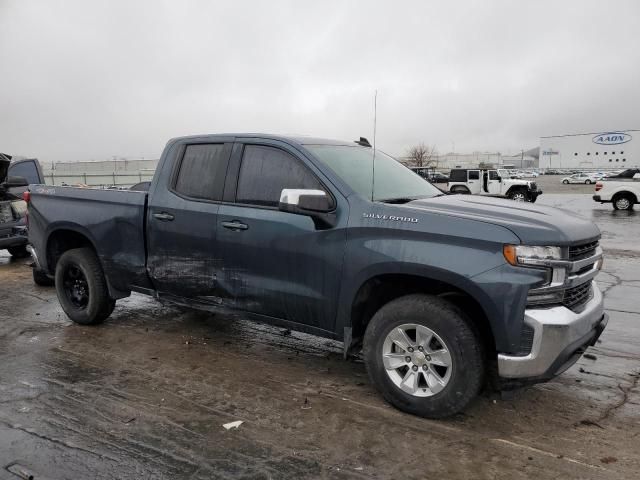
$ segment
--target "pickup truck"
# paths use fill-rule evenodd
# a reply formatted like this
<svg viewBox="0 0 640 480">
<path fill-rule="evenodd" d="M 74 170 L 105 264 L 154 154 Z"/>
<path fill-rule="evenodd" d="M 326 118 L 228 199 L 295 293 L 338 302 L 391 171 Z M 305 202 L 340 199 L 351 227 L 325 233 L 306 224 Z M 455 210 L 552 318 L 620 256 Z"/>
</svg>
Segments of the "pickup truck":
<svg viewBox="0 0 640 480">
<path fill-rule="evenodd" d="M 445 194 L 388 155 L 362 144 L 322 139 L 249 134 L 188 136 L 168 141 L 148 191 L 116 191 L 32 185 L 28 194 L 29 236 L 35 267 L 55 278 L 57 296 L 64 311 L 75 323 L 98 324 L 111 315 L 117 300 L 137 292 L 165 301 L 207 311 L 240 311 L 248 318 L 343 341 L 345 357 L 362 352 L 371 382 L 394 407 L 432 419 L 462 411 L 487 383 L 506 389 L 553 378 L 571 366 L 589 346 L 594 344 L 607 324 L 602 295 L 594 281 L 601 265 L 600 231 L 593 223 L 560 210 L 498 199 Z"/>
<path fill-rule="evenodd" d="M 635 204 L 639 203 L 640 195 L 640 169 L 629 169 L 617 175 L 603 179 L 597 182 L 595 186 L 595 194 L 592 200 L 602 203 L 612 203 L 614 210 L 632 210 Z"/>
<path fill-rule="evenodd" d="M 488 170 L 472 169 L 452 169 L 450 173 L 447 188 L 450 193 L 459 194 L 472 194 L 508 198 L 517 201 L 525 201 L 534 203 L 542 192 L 534 181 L 524 180 L 516 177 L 505 169 L 492 169 Z"/>
<path fill-rule="evenodd" d="M 0 249 L 6 249 L 10 255 L 18 258 L 27 256 L 26 212 L 27 206 L 21 197 L 29 184 L 42 183 L 43 177 L 39 162 L 35 159 L 14 159 L 9 155 L 0 153 Z"/>
</svg>

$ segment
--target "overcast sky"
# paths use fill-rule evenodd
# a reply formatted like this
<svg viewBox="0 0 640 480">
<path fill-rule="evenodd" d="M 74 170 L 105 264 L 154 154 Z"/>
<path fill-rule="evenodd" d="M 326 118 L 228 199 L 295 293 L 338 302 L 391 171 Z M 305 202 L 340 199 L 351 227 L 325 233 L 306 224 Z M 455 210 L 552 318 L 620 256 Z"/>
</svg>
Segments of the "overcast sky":
<svg viewBox="0 0 640 480">
<path fill-rule="evenodd" d="M 0 0 L 0 151 L 58 161 L 159 156 L 168 138 L 186 134 L 228 132 L 296 133 L 351 140 L 361 136 L 373 137 L 373 91 L 378 90 L 378 147 L 397 156 L 418 141 L 436 145 L 439 152 L 500 151 L 508 154 L 536 146 L 543 135 L 640 128 L 640 1 L 386 1 L 265 1 L 261 2 L 165 1 L 56 1 Z"/>
</svg>

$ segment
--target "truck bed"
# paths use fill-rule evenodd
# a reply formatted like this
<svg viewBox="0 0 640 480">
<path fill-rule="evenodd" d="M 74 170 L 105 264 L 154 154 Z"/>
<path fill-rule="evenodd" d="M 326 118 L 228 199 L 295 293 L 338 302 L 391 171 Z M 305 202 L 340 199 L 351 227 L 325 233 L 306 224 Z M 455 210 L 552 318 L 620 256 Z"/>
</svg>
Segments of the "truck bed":
<svg viewBox="0 0 640 480">
<path fill-rule="evenodd" d="M 52 273 L 47 264 L 50 256 L 55 254 L 55 238 L 62 235 L 73 236 L 74 232 L 82 234 L 89 239 L 98 253 L 113 293 L 121 292 L 125 294 L 131 290 L 131 286 L 151 287 L 146 271 L 145 238 L 145 220 L 147 197 L 147 192 L 36 185 L 30 185 L 31 192 L 29 224 L 29 236 L 32 242 L 43 242 L 33 246 L 41 253 L 39 260 L 41 268 Z"/>
</svg>

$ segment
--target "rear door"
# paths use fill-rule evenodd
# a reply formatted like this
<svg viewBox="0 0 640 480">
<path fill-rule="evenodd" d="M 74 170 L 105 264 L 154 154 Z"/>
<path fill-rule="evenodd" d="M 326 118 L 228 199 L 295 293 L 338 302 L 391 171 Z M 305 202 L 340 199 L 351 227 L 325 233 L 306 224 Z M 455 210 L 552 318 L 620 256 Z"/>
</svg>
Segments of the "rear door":
<svg viewBox="0 0 640 480">
<path fill-rule="evenodd" d="M 471 194 L 480 194 L 482 185 L 481 174 L 480 170 L 467 170 L 467 185 L 469 189 Z"/>
<path fill-rule="evenodd" d="M 219 303 L 216 291 L 216 279 L 220 265 L 220 254 L 216 241 L 219 208 L 233 140 L 221 140 L 217 142 L 205 142 L 184 144 L 177 147 L 173 166 L 166 164 L 149 199 L 147 223 L 148 272 L 156 290 L 161 294 L 193 298 L 206 303 Z"/>
<path fill-rule="evenodd" d="M 331 191 L 315 169 L 298 151 L 282 142 L 252 139 L 237 145 L 237 157 L 231 163 L 225 195 L 226 202 L 220 206 L 218 229 L 218 243 L 221 249 L 224 275 L 219 281 L 226 303 L 236 308 L 331 331 L 334 325 L 344 251 L 346 244 L 346 223 L 348 216 L 348 205 L 336 190 Z M 326 190 L 337 204 L 337 223 L 333 228 L 319 229 L 310 217 L 279 211 L 278 206 L 281 192 L 285 187 Z"/>
</svg>

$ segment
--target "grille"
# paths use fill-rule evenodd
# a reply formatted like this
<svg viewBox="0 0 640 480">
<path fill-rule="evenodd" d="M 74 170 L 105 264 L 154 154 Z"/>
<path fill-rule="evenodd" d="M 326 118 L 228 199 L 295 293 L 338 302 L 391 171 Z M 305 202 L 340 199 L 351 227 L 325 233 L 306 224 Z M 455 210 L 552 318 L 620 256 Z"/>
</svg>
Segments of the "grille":
<svg viewBox="0 0 640 480">
<path fill-rule="evenodd" d="M 569 249 L 569 256 L 570 260 L 579 260 L 594 255 L 595 251 L 599 244 L 599 242 L 597 241 L 592 242 L 575 246 L 571 246 Z"/>
<path fill-rule="evenodd" d="M 590 281 L 585 283 L 567 290 L 565 292 L 563 300 L 563 305 L 568 308 L 573 310 L 578 308 L 585 303 L 591 298 L 592 294 L 592 285 Z"/>
<path fill-rule="evenodd" d="M 523 327 L 521 332 L 520 343 L 518 349 L 515 354 L 517 356 L 524 356 L 528 355 L 531 351 L 533 343 L 534 337 L 534 329 L 527 324 L 523 324 Z"/>
</svg>

